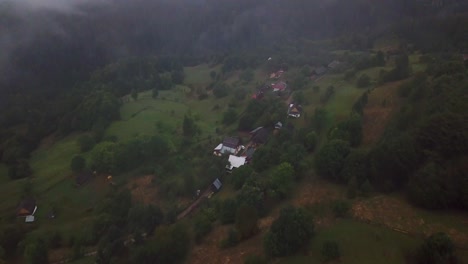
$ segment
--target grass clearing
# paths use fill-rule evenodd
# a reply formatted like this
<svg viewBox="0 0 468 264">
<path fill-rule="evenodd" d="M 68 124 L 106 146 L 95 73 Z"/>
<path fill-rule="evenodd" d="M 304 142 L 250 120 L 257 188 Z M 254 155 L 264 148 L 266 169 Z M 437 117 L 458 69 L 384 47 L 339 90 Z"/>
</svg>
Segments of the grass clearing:
<svg viewBox="0 0 468 264">
<path fill-rule="evenodd" d="M 202 100 L 188 98 L 186 95 L 189 91 L 188 87 L 179 85 L 174 90 L 166 91 L 161 91 L 157 99 L 151 98 L 151 91 L 147 91 L 140 93 L 137 100 L 133 100 L 123 105 L 121 109 L 121 120 L 112 123 L 106 131 L 106 135 L 114 135 L 120 140 L 126 140 L 139 135 L 154 135 L 163 127 L 170 134 L 174 135 L 180 133 L 184 116 L 189 111 L 197 122 L 202 132 L 202 137 L 215 134 L 216 127 L 220 126 L 220 122 L 222 118 L 222 114 L 227 108 L 231 96 L 218 99 L 211 96 L 209 98 Z M 217 104 L 220 109 L 213 109 Z"/>
<path fill-rule="evenodd" d="M 457 246 L 464 246 L 468 245 L 468 228 L 466 227 L 468 223 L 468 214 L 460 212 L 445 212 L 424 210 L 413 206 L 408 203 L 405 198 L 398 195 L 378 195 L 368 199 L 355 202 L 353 206 L 353 215 L 358 219 L 375 223 L 394 229 L 403 230 L 411 234 L 419 236 L 428 236 L 437 232 L 444 232 L 448 234 Z"/>
<path fill-rule="evenodd" d="M 330 116 L 331 120 L 338 122 L 348 117 L 352 109 L 353 105 L 356 101 L 365 91 L 365 89 L 359 89 L 355 87 L 355 85 L 349 83 L 343 80 L 343 76 L 340 74 L 335 75 L 326 75 L 316 83 L 321 87 L 321 93 L 323 93 L 329 86 L 333 86 L 335 88 L 335 92 L 327 103 L 326 102 L 325 108 L 328 112 Z"/>
<path fill-rule="evenodd" d="M 66 193 L 62 190 L 63 182 L 69 182 L 71 171 L 69 167 L 70 161 L 75 154 L 80 153 L 76 141 L 78 135 L 72 135 L 58 141 L 52 145 L 42 145 L 35 151 L 31 155 L 30 163 L 33 173 L 33 191 L 40 199 L 49 198 L 60 204 L 60 197 L 55 194 L 59 193 Z M 0 215 L 14 217 L 14 210 L 20 201 L 27 179 L 20 179 L 22 180 L 8 181 L 3 183 L 0 187 L 0 192 L 10 198 L 0 201 Z"/>
<path fill-rule="evenodd" d="M 368 102 L 363 111 L 363 144 L 364 146 L 375 143 L 378 141 L 384 132 L 387 125 L 393 115 L 399 108 L 401 100 L 398 96 L 398 87 L 405 81 L 399 81 L 397 82 L 387 83 L 372 90 L 368 97 Z"/>
<path fill-rule="evenodd" d="M 196 66 L 190 67 L 186 67 L 184 68 L 185 76 L 185 81 L 183 81 L 187 84 L 196 85 L 208 85 L 211 81 L 212 80 L 210 76 L 211 71 L 216 71 L 214 72 L 219 73 L 221 69 L 221 65 L 219 65 L 212 67 L 209 65 L 205 63 L 206 64 L 201 64 Z"/>
<path fill-rule="evenodd" d="M 79 135 L 75 134 L 60 140 L 54 144 L 49 146 L 42 146 L 32 153 L 30 164 L 33 171 L 35 186 L 34 184 L 35 191 L 40 193 L 45 192 L 71 175 L 70 162 L 74 155 L 79 153 L 79 147 L 76 142 Z"/>
<path fill-rule="evenodd" d="M 371 225 L 350 219 L 339 219 L 331 226 L 322 230 L 318 230 L 316 236 L 312 239 L 309 256 L 297 256 L 280 260 L 279 263 L 320 263 L 322 259 L 321 252 L 322 246 L 325 241 L 331 240 L 337 242 L 341 251 L 341 263 L 347 263 L 351 264 L 356 263 L 405 263 L 405 255 L 409 252 L 415 251 L 422 241 L 421 239 L 413 238 L 385 228 Z"/>
</svg>

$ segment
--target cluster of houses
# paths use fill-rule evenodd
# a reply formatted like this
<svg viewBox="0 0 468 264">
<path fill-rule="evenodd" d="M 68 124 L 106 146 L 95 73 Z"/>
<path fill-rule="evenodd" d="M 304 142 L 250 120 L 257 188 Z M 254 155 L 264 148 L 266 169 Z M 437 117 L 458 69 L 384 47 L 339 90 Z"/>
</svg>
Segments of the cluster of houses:
<svg viewBox="0 0 468 264">
<path fill-rule="evenodd" d="M 252 159 L 256 149 L 260 145 L 266 143 L 271 133 L 270 129 L 263 127 L 258 127 L 250 132 L 250 140 L 246 146 L 242 145 L 240 138 L 234 137 L 228 137 L 224 138 L 223 142 L 219 144 L 214 148 L 213 153 L 216 157 L 217 156 L 229 155 L 228 159 L 228 163 L 226 166 L 226 170 L 229 174 L 235 169 L 249 163 Z M 276 129 L 280 129 L 282 125 L 279 121 L 275 126 Z"/>
</svg>

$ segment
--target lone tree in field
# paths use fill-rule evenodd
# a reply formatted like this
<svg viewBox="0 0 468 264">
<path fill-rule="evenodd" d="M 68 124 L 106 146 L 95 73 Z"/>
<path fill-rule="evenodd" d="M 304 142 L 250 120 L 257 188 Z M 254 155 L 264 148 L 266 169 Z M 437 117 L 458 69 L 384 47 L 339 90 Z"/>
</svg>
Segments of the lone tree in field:
<svg viewBox="0 0 468 264">
<path fill-rule="evenodd" d="M 335 139 L 326 144 L 317 154 L 315 161 L 316 169 L 319 174 L 334 181 L 341 181 L 341 176 L 340 172 L 344 166 L 345 160 L 350 152 L 350 147 L 348 142 L 339 139 Z"/>
<path fill-rule="evenodd" d="M 195 136 L 200 132 L 198 127 L 193 118 L 189 115 L 185 115 L 184 117 L 183 124 L 183 135 L 188 138 L 191 138 Z"/>
<path fill-rule="evenodd" d="M 245 239 L 250 237 L 254 235 L 254 234 L 258 232 L 258 223 L 257 225 L 258 218 L 257 209 L 250 205 L 242 204 L 238 209 L 236 215 L 235 225 L 241 239 Z"/>
<path fill-rule="evenodd" d="M 302 208 L 289 207 L 282 210 L 279 217 L 273 223 L 269 231 L 264 238 L 264 249 L 267 255 L 277 257 L 292 255 L 301 249 L 307 246 L 314 234 L 314 223 L 311 215 Z"/>
</svg>

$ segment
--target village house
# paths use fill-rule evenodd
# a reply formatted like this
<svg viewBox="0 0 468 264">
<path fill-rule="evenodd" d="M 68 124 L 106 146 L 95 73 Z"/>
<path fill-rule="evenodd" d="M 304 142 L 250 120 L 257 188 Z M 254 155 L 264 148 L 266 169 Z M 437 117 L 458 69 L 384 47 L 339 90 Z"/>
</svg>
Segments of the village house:
<svg viewBox="0 0 468 264">
<path fill-rule="evenodd" d="M 223 142 L 218 145 L 214 150 L 214 155 L 219 156 L 220 156 L 224 154 L 231 154 L 235 155 L 243 148 L 240 144 L 240 140 L 239 138 L 231 137 L 226 137 L 223 141 Z"/>
<path fill-rule="evenodd" d="M 290 104 L 287 113 L 289 117 L 298 118 L 301 116 L 302 110 L 302 105 Z"/>
<path fill-rule="evenodd" d="M 17 217 L 25 217 L 25 222 L 29 223 L 35 221 L 35 219 L 34 215 L 37 210 L 37 207 L 35 199 L 31 198 L 27 198 L 23 200 L 22 200 L 20 204 L 17 209 L 16 213 Z"/>
<path fill-rule="evenodd" d="M 276 72 L 270 74 L 270 79 L 277 79 L 281 77 L 283 75 L 284 71 L 284 70 L 281 69 Z"/>
<path fill-rule="evenodd" d="M 287 84 L 284 82 L 278 82 L 271 85 L 271 86 L 273 90 L 273 92 L 282 92 L 287 89 Z"/>
<path fill-rule="evenodd" d="M 263 127 L 258 127 L 250 132 L 251 136 L 251 141 L 255 144 L 265 144 L 268 140 L 270 133 L 270 132 L 267 128 Z"/>
<path fill-rule="evenodd" d="M 283 124 L 282 123 L 278 121 L 275 125 L 275 129 L 276 129 L 280 130 L 283 126 Z"/>
<path fill-rule="evenodd" d="M 255 148 L 253 147 L 248 147 L 244 154 L 243 153 L 243 157 L 247 158 L 246 159 L 246 163 L 252 162 L 251 161 L 253 157 L 254 151 L 255 153 Z"/>
</svg>

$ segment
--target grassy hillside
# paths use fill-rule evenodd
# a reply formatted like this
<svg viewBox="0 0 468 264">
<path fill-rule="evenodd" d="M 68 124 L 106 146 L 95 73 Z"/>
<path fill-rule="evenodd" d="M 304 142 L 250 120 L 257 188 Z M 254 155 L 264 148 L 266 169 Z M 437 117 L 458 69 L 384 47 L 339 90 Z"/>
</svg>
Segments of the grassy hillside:
<svg viewBox="0 0 468 264">
<path fill-rule="evenodd" d="M 261 66 L 253 71 L 253 79 L 249 82 L 239 79 L 244 71 L 235 71 L 219 76 L 217 81 L 210 76 L 212 71 L 220 73 L 222 65 L 211 67 L 207 64 L 197 66 L 184 68 L 185 78 L 183 85 L 177 85 L 170 90 L 159 91 L 157 97 L 153 98 L 152 91 L 140 91 L 136 98 L 123 103 L 120 109 L 120 120 L 110 123 L 105 132 L 105 136 L 117 138 L 117 143 L 125 143 L 138 136 L 162 135 L 164 139 L 169 139 L 171 147 L 165 158 L 158 161 L 153 157 L 139 167 L 115 173 L 116 179 L 131 190 L 135 199 L 135 192 L 141 192 L 139 201 L 160 206 L 167 212 L 175 215 L 197 198 L 193 194 L 196 189 L 208 187 L 212 179 L 223 175 L 225 160 L 213 158 L 211 151 L 223 137 L 242 134 L 237 131 L 239 117 L 249 115 L 244 109 L 252 101 L 250 97 L 260 85 L 273 83 Z M 457 213 L 445 215 L 412 207 L 403 199 L 396 200 L 387 195 L 377 196 L 371 191 L 370 197 L 345 201 L 363 210 L 345 219 L 338 219 L 334 217 L 321 219 L 307 255 L 302 255 L 281 259 L 278 263 L 322 263 L 321 248 L 324 241 L 336 240 L 342 250 L 342 263 L 404 263 L 409 252 L 414 252 L 422 241 L 422 236 L 441 230 L 450 234 L 459 245 L 467 238 L 466 215 Z M 27 235 L 28 240 L 40 237 L 48 237 L 57 231 L 66 239 L 83 236 L 91 232 L 99 207 L 110 187 L 105 175 L 100 175 L 84 186 L 77 189 L 70 167 L 70 160 L 80 152 L 77 140 L 82 134 L 74 134 L 61 139 L 47 138 L 31 155 L 30 162 L 33 174 L 30 186 L 27 180 L 9 181 L 7 167 L 0 164 L 0 192 L 11 199 L 0 201 L 0 212 L 2 220 L 10 223 L 14 222 L 14 209 L 27 189 L 32 186 L 32 194 L 38 201 L 38 211 L 34 230 Z M 290 98 L 279 99 L 274 96 L 263 100 L 282 111 L 302 92 L 304 99 L 302 116 L 297 119 L 285 118 L 285 125 L 291 124 L 295 127 L 293 134 L 301 128 L 306 128 L 307 132 L 314 130 L 312 119 L 317 108 L 322 108 L 327 112 L 324 128 L 318 136 L 317 149 L 327 142 L 330 128 L 350 117 L 353 105 L 365 92 L 370 91 L 367 104 L 362 113 L 363 149 L 371 148 L 379 141 L 391 119 L 400 108 L 402 101 L 398 96 L 398 89 L 405 80 L 378 85 L 382 70 L 389 71 L 395 66 L 389 61 L 386 66 L 372 67 L 355 73 L 354 77 L 345 79 L 346 71 L 339 73 L 327 73 L 314 82 L 307 75 L 304 87 L 293 87 L 297 77 L 304 69 L 300 67 L 290 67 L 284 79 L 293 91 Z M 329 215 L 330 207 L 329 195 L 345 199 L 345 187 L 332 184 L 332 192 L 324 191 L 320 184 L 310 188 L 302 186 L 304 179 L 294 183 L 298 197 L 287 197 L 271 209 L 273 215 L 285 202 L 306 207 L 316 203 Z M 235 189 L 227 175 L 223 188 L 206 211 L 216 215 L 215 203 L 227 198 L 237 199 L 240 191 Z M 236 248 L 228 250 L 227 257 L 249 244 L 261 253 L 261 237 L 269 227 L 274 216 L 269 215 L 262 220 L 262 234 Z M 185 115 L 191 116 L 202 133 L 196 136 L 188 143 L 182 135 L 182 126 Z M 300 158 L 306 169 L 301 172 L 305 178 L 316 179 L 313 166 L 315 153 L 311 150 L 304 152 Z M 226 83 L 229 88 L 226 96 L 217 98 L 211 89 L 216 82 Z M 222 124 L 223 114 L 231 107 L 238 113 L 237 120 L 229 125 Z M 419 62 L 419 55 L 415 54 L 409 58 L 413 73 L 425 70 L 427 66 Z M 219 252 L 220 237 L 215 237 L 210 243 L 198 245 L 197 250 L 205 249 Z M 371 78 L 369 87 L 359 89 L 355 81 L 364 73 Z M 290 140 L 287 145 L 303 146 L 303 142 L 295 142 L 277 131 L 275 140 Z M 267 183 L 272 167 L 258 173 Z M 226 226 L 215 225 L 215 234 L 227 233 Z M 326 100 L 321 99 L 331 85 L 335 92 Z M 400 229 L 417 234 L 413 237 L 391 230 Z M 46 218 L 53 209 L 57 216 L 56 220 Z M 75 263 L 87 263 L 95 258 L 85 258 Z M 280 163 L 289 156 L 278 153 Z M 271 123 L 265 110 L 261 117 Z M 138 182 L 138 175 L 150 180 Z M 275 148 L 282 149 L 281 142 L 276 142 Z M 244 98 L 239 98 L 238 91 L 244 91 Z M 184 221 L 188 226 L 192 224 L 190 218 Z M 336 51 L 337 56 L 349 51 Z M 402 220 L 402 215 L 415 221 Z M 461 258 L 465 258 L 465 251 L 460 251 Z M 89 153 L 81 153 L 89 160 Z M 145 194 L 145 190 L 155 193 Z M 288 152 L 285 147 L 281 152 Z"/>
<path fill-rule="evenodd" d="M 321 252 L 323 243 L 327 241 L 336 241 L 340 248 L 342 256 L 339 260 L 343 263 L 389 263 L 404 263 L 406 254 L 415 250 L 422 241 L 422 239 L 409 237 L 405 235 L 379 226 L 375 226 L 349 219 L 339 219 L 329 227 L 318 231 L 311 244 L 309 256 L 297 256 L 284 259 L 278 262 L 282 264 L 291 263 L 301 264 L 304 263 L 322 263 L 322 256 Z"/>
</svg>

